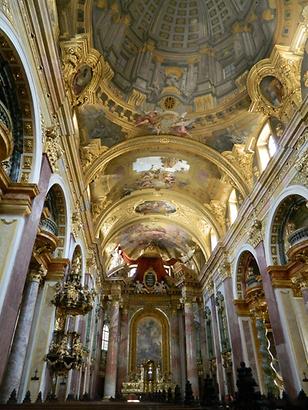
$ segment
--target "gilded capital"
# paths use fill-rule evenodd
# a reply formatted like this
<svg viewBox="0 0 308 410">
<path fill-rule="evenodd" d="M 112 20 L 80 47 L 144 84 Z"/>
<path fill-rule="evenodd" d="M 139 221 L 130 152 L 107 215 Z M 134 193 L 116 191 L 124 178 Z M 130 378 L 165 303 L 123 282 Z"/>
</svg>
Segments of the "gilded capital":
<svg viewBox="0 0 308 410">
<path fill-rule="evenodd" d="M 30 282 L 37 282 L 39 283 L 46 277 L 47 273 L 47 269 L 42 265 L 37 269 L 31 269 L 28 276 Z"/>
</svg>

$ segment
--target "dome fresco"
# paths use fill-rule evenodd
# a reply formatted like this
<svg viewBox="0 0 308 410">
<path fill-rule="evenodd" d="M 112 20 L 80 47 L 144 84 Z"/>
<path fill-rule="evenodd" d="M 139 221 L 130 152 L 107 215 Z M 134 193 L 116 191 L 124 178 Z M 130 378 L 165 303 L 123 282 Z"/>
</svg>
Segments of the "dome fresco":
<svg viewBox="0 0 308 410">
<path fill-rule="evenodd" d="M 252 66 L 257 61 L 265 56 L 271 43 L 276 26 L 275 9 L 271 9 L 272 2 L 264 0 L 259 2 L 234 0 L 134 0 L 132 1 L 122 1 L 118 4 L 98 1 L 93 8 L 93 37 L 94 47 L 103 54 L 115 72 L 113 83 L 120 91 L 127 94 L 134 88 L 144 93 L 148 104 L 159 104 L 164 96 L 174 96 L 177 102 L 197 109 L 194 98 L 206 94 L 212 104 L 236 90 L 237 86 L 235 80 Z"/>
</svg>

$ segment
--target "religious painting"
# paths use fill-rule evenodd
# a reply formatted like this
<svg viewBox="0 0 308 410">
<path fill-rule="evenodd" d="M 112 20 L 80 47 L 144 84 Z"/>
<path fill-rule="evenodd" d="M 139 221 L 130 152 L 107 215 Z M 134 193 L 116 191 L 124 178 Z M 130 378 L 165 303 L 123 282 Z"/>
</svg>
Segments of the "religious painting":
<svg viewBox="0 0 308 410">
<path fill-rule="evenodd" d="M 138 322 L 137 329 L 137 347 L 136 352 L 137 366 L 149 360 L 152 360 L 156 363 L 161 363 L 162 357 L 162 327 L 159 321 L 152 317 L 144 317 Z"/>
<path fill-rule="evenodd" d="M 104 112 L 102 108 L 98 105 L 92 104 L 87 105 L 79 109 L 78 114 L 78 119 L 80 128 L 81 140 L 82 144 L 88 143 L 89 140 L 92 139 L 100 138 L 101 142 L 103 146 L 111 147 L 121 142 L 125 139 L 124 133 L 121 131 L 121 127 L 119 125 L 115 124 L 106 117 Z"/>
<path fill-rule="evenodd" d="M 81 94 L 90 83 L 92 79 L 93 75 L 93 73 L 92 68 L 88 65 L 82 65 L 78 70 L 73 79 L 72 84 L 72 88 L 75 95 L 77 95 Z"/>
<path fill-rule="evenodd" d="M 143 215 L 152 214 L 168 214 L 176 212 L 176 210 L 175 206 L 168 202 L 164 201 L 144 201 L 135 208 L 135 212 L 145 214 Z"/>
<path fill-rule="evenodd" d="M 261 81 L 259 85 L 260 91 L 263 96 L 269 103 L 275 107 L 277 107 L 281 105 L 284 94 L 284 91 L 282 83 L 276 77 L 272 76 L 265 76 Z"/>
</svg>

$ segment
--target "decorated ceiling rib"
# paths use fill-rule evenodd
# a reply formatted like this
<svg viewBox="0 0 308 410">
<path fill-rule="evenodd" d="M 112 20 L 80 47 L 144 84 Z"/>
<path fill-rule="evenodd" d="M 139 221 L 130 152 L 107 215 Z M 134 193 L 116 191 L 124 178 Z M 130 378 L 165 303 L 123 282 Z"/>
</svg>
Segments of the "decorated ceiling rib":
<svg viewBox="0 0 308 410">
<path fill-rule="evenodd" d="M 285 46 L 287 36 L 294 34 L 296 17 L 290 15 L 289 3 L 293 3 L 292 12 L 296 11 L 300 20 L 301 7 L 295 7 L 296 1 L 280 2 L 269 0 L 129 0 L 57 0 L 64 73 L 70 102 L 75 111 L 79 130 L 80 158 L 91 203 L 95 234 L 100 241 L 106 259 L 118 242 L 123 242 L 130 253 L 136 255 L 147 242 L 154 241 L 167 256 L 177 257 L 191 246 L 198 249 L 194 267 L 199 270 L 201 261 L 208 258 L 216 242 L 231 227 L 228 212 L 230 197 L 239 206 L 249 193 L 259 175 L 255 150 L 259 133 L 269 115 L 273 134 L 278 138 L 286 121 L 292 114 L 292 108 L 300 103 L 297 78 L 301 57 Z M 179 238 L 187 238 L 186 246 Z"/>
</svg>

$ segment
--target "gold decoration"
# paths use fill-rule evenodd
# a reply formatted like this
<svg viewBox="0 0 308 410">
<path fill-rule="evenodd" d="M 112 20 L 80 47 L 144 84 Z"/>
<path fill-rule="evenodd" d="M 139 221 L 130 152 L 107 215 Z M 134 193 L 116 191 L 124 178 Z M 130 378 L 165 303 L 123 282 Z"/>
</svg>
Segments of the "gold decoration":
<svg viewBox="0 0 308 410">
<path fill-rule="evenodd" d="M 234 144 L 232 151 L 226 151 L 221 154 L 230 161 L 229 162 L 239 169 L 243 176 L 245 176 L 250 187 L 252 187 L 253 183 L 253 172 L 252 168 L 253 158 L 253 152 L 246 152 L 245 145 L 239 144 Z"/>
<path fill-rule="evenodd" d="M 47 273 L 47 269 L 42 265 L 37 269 L 31 269 L 29 273 L 29 280 L 32 281 L 39 282 L 39 283 L 46 277 Z"/>
<path fill-rule="evenodd" d="M 80 148 L 80 154 L 82 165 L 86 170 L 91 164 L 92 164 L 95 159 L 108 150 L 108 147 L 104 146 L 101 145 L 101 140 L 100 138 L 96 138 L 91 140 L 89 144 Z"/>
<path fill-rule="evenodd" d="M 133 89 L 128 99 L 128 103 L 133 106 L 135 107 L 139 107 L 140 106 L 145 102 L 146 96 L 146 95 L 135 89 Z"/>
<path fill-rule="evenodd" d="M 300 70 L 301 56 L 290 51 L 289 47 L 280 46 L 276 45 L 271 54 L 270 58 L 259 61 L 250 71 L 247 80 L 247 89 L 252 101 L 249 111 L 256 111 L 268 116 L 273 116 L 285 123 L 289 121 L 295 111 L 299 106 L 301 102 Z M 264 88 L 262 94 L 261 83 L 265 78 L 272 79 L 270 83 Z M 264 91 L 268 91 L 268 97 L 265 96 Z"/>
<path fill-rule="evenodd" d="M 249 236 L 248 243 L 255 247 L 263 240 L 262 223 L 260 220 L 256 219 L 254 219 L 249 232 Z"/>
<path fill-rule="evenodd" d="M 101 77 L 111 79 L 113 75 L 113 73 L 109 66 L 101 57 L 100 53 L 94 49 L 89 49 L 88 40 L 87 36 L 79 36 L 72 40 L 59 43 L 62 51 L 63 69 L 63 76 L 65 81 L 67 93 L 73 106 L 79 105 L 85 103 L 95 103 L 96 100 L 95 93 L 98 83 Z M 84 82 L 78 93 L 74 92 L 74 81 L 82 71 L 84 67 L 88 67 L 88 78 L 86 82 Z M 81 80 L 83 80 L 82 75 L 80 76 Z"/>
<path fill-rule="evenodd" d="M 217 221 L 224 230 L 225 226 L 226 208 L 226 203 L 218 200 L 212 200 L 211 199 L 210 204 L 204 204 L 205 207 L 213 214 Z"/>
<path fill-rule="evenodd" d="M 79 202 L 77 202 L 76 205 L 76 209 L 74 213 L 72 215 L 72 232 L 75 239 L 77 239 L 78 235 L 83 228 L 83 224 L 81 214 L 79 207 Z"/>
<path fill-rule="evenodd" d="M 53 339 L 50 345 L 49 350 L 45 358 L 49 366 L 57 373 L 65 373 L 72 369 L 80 369 L 88 352 L 87 348 L 84 347 L 80 340 L 80 335 L 75 332 L 68 332 L 65 334 L 62 332 L 55 331 L 54 334 Z"/>
<path fill-rule="evenodd" d="M 56 124 L 55 125 L 45 128 L 44 149 L 46 153 L 52 169 L 53 171 L 57 171 L 58 169 L 57 163 L 58 161 L 62 156 L 64 152 L 61 145 L 61 140 L 59 126 L 60 125 Z"/>
</svg>

